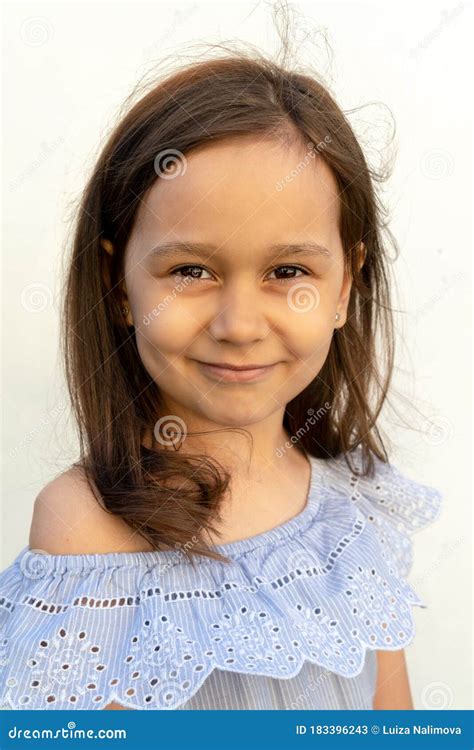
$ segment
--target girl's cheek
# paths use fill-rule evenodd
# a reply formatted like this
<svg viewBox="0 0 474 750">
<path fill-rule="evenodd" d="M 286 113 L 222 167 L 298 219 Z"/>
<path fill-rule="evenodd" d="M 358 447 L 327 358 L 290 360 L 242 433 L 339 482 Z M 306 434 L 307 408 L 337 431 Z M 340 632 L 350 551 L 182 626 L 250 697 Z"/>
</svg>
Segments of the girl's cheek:
<svg viewBox="0 0 474 750">
<path fill-rule="evenodd" d="M 182 295 L 174 293 L 172 289 L 167 290 L 155 281 L 152 285 L 148 284 L 141 286 L 140 290 L 135 289 L 135 293 L 131 293 L 131 304 L 134 317 L 136 321 L 137 334 L 142 332 L 144 336 L 156 338 L 169 337 L 175 338 L 180 335 L 180 331 L 185 332 L 189 330 L 193 319 L 189 314 L 189 307 Z"/>
<path fill-rule="evenodd" d="M 143 338 L 145 347 L 148 344 L 152 347 L 161 349 L 168 352 L 179 352 L 184 350 L 197 335 L 197 330 L 189 316 L 184 314 L 184 310 L 154 310 L 145 314 L 140 331 L 136 331 L 137 339 Z M 159 351 L 155 353 L 159 356 Z"/>
</svg>

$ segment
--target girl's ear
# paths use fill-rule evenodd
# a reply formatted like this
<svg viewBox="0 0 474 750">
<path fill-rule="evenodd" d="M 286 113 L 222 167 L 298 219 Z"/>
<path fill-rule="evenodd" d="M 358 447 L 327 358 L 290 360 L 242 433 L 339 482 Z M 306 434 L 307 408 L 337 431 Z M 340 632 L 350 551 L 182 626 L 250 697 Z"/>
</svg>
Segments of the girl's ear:
<svg viewBox="0 0 474 750">
<path fill-rule="evenodd" d="M 335 327 L 342 327 L 346 320 L 347 309 L 349 301 L 352 284 L 352 276 L 350 268 L 346 268 L 344 272 L 344 277 L 337 309 L 340 315 L 339 324 Z M 366 255 L 366 245 L 361 241 L 357 249 L 358 256 L 357 263 L 357 270 L 360 271 L 365 261 Z"/>
<path fill-rule="evenodd" d="M 134 326 L 133 318 L 128 300 L 125 284 L 122 280 L 119 286 L 119 300 L 118 304 L 119 308 L 118 313 L 119 321 L 119 325 L 124 325 L 129 328 Z"/>
<path fill-rule="evenodd" d="M 366 256 L 367 250 L 366 252 L 366 247 L 363 241 L 361 241 L 359 245 L 358 252 L 358 269 L 359 273 L 360 271 L 363 266 L 365 262 Z"/>
<path fill-rule="evenodd" d="M 112 290 L 111 273 L 110 265 L 113 252 L 113 245 L 109 240 L 101 239 L 100 244 L 105 251 L 102 255 L 102 260 L 101 267 L 103 280 L 106 290 L 106 294 L 111 294 L 115 300 L 114 305 L 117 309 L 114 319 L 115 324 L 127 327 L 133 327 L 133 320 L 129 304 L 127 299 L 127 295 L 125 285 L 123 281 L 119 284 L 118 289 Z"/>
<path fill-rule="evenodd" d="M 100 243 L 102 247 L 109 255 L 113 255 L 113 245 L 111 241 L 105 238 L 101 238 Z"/>
<path fill-rule="evenodd" d="M 108 293 L 111 289 L 111 274 L 110 270 L 111 266 L 111 261 L 114 250 L 112 242 L 106 238 L 101 238 L 100 243 L 102 250 L 100 253 L 100 263 L 103 282 Z"/>
<path fill-rule="evenodd" d="M 344 273 L 343 282 L 337 306 L 337 311 L 339 314 L 338 323 L 335 327 L 339 328 L 343 326 L 346 321 L 346 317 L 352 284 L 352 278 L 350 268 L 345 268 Z"/>
</svg>

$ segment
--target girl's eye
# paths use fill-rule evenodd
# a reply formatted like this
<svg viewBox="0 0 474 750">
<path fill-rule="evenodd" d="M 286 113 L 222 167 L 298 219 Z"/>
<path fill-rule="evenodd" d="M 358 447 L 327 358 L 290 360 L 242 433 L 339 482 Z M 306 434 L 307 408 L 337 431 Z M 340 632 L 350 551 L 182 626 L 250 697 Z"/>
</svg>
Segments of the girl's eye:
<svg viewBox="0 0 474 750">
<path fill-rule="evenodd" d="M 184 265 L 174 269 L 171 273 L 172 275 L 176 275 L 188 277 L 198 280 L 203 280 L 197 275 L 203 271 L 209 273 L 205 268 L 197 265 Z M 287 282 L 299 277 L 293 276 L 294 275 L 289 276 L 285 273 L 290 269 L 300 271 L 305 275 L 308 275 L 308 271 L 297 266 L 287 265 L 289 266 L 280 266 L 272 269 L 271 273 L 276 272 L 280 272 L 284 269 L 285 274 L 282 278 L 274 279 L 279 283 Z M 192 268 L 191 275 L 185 272 Z"/>
<path fill-rule="evenodd" d="M 304 269 L 297 266 L 289 265 L 285 266 L 280 266 L 273 269 L 270 273 L 276 272 L 280 272 L 283 268 L 285 272 L 289 269 L 300 271 L 305 275 L 308 275 L 309 272 Z M 299 277 L 295 276 L 289 276 L 285 274 L 283 278 L 276 279 L 277 283 L 281 283 L 292 280 Z"/>
<path fill-rule="evenodd" d="M 175 276 L 178 276 L 190 277 L 190 278 L 200 280 L 198 276 L 195 273 L 195 269 L 198 269 L 200 271 L 207 271 L 203 267 L 195 265 L 186 265 L 176 268 L 170 273 Z M 189 275 L 186 273 L 182 273 L 183 269 L 193 269 L 193 272 Z"/>
</svg>

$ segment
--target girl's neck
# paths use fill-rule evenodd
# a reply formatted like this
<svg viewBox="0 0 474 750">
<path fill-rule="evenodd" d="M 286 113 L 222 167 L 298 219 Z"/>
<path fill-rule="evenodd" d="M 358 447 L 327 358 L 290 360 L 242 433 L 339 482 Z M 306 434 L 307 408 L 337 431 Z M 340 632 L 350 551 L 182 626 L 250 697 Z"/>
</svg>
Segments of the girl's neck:
<svg viewBox="0 0 474 750">
<path fill-rule="evenodd" d="M 299 514 L 306 505 L 310 484 L 311 468 L 306 451 L 297 443 L 282 453 L 277 451 L 289 440 L 283 429 L 271 450 L 250 452 L 248 440 L 244 433 L 216 432 L 211 441 L 199 441 L 194 437 L 185 440 L 179 451 L 184 455 L 210 455 L 232 476 L 228 489 L 220 504 L 220 520 L 213 523 L 217 533 L 207 532 L 207 539 L 214 544 L 224 544 L 247 538 L 274 528 Z M 143 444 L 150 448 L 162 448 L 149 434 Z M 219 434 L 221 442 L 219 446 L 216 438 Z M 175 451 L 170 445 L 166 450 Z"/>
<path fill-rule="evenodd" d="M 310 488 L 311 466 L 308 457 L 300 450 L 292 449 L 280 458 L 275 458 L 271 464 L 260 470 L 260 478 L 256 479 L 245 475 L 233 474 L 227 496 L 223 499 L 221 507 L 221 521 L 214 524 L 217 533 L 213 535 L 209 532 L 208 537 L 213 544 L 225 544 L 259 534 L 272 529 L 289 520 L 300 513 L 306 505 Z"/>
</svg>

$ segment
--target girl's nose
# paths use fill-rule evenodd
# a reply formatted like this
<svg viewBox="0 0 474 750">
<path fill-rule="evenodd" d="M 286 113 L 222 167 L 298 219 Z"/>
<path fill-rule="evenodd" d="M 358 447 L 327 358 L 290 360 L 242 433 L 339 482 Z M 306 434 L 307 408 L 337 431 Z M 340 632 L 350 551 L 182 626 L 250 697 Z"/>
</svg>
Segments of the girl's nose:
<svg viewBox="0 0 474 750">
<path fill-rule="evenodd" d="M 230 286 L 219 294 L 215 309 L 207 311 L 212 314 L 208 328 L 212 336 L 217 340 L 224 340 L 239 344 L 251 343 L 266 338 L 271 328 L 265 312 L 264 301 L 255 290 L 251 290 L 249 285 L 240 283 Z"/>
</svg>

